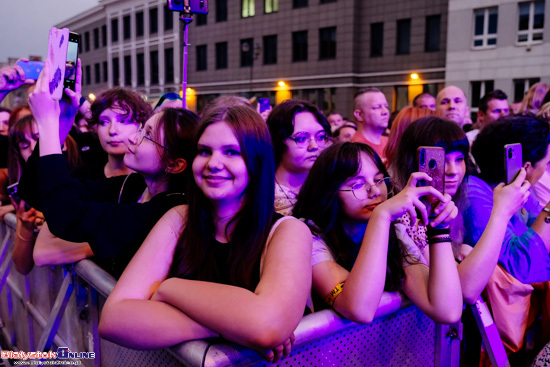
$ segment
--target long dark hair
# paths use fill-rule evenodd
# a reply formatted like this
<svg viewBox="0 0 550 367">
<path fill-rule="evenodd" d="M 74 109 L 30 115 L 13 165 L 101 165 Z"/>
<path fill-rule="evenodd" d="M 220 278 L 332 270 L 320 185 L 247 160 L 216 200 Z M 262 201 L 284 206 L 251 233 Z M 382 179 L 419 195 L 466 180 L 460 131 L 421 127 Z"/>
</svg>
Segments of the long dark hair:
<svg viewBox="0 0 550 367">
<path fill-rule="evenodd" d="M 275 168 L 271 141 L 266 124 L 257 112 L 248 107 L 234 106 L 211 110 L 200 122 L 193 146 L 195 150 L 193 157 L 197 154 L 197 144 L 200 137 L 208 126 L 223 121 L 229 125 L 237 138 L 248 173 L 248 182 L 242 207 L 230 222 L 227 228 L 234 224 L 234 229 L 231 234 L 230 275 L 230 284 L 254 290 L 259 274 L 254 273 L 269 233 L 274 211 L 274 174 Z M 211 203 L 199 188 L 194 180 L 190 180 L 189 191 L 189 206 L 186 224 L 176 249 L 169 276 L 211 281 L 218 275 L 211 248 L 215 230 Z"/>
<path fill-rule="evenodd" d="M 388 176 L 386 169 L 380 158 L 372 148 L 364 144 L 346 142 L 332 145 L 324 150 L 320 155 L 313 166 L 300 192 L 293 213 L 297 218 L 304 218 L 314 232 L 324 239 L 334 255 L 337 263 L 350 272 L 358 253 L 353 249 L 357 247 L 345 232 L 342 220 L 345 216 L 338 199 L 338 192 L 342 184 L 349 178 L 356 175 L 361 169 L 360 153 L 365 152 L 384 176 Z M 385 289 L 387 291 L 394 291 L 398 290 L 404 278 L 401 251 L 395 235 L 395 231 L 392 224 L 390 232 Z M 390 186 L 388 192 L 392 191 Z"/>
</svg>

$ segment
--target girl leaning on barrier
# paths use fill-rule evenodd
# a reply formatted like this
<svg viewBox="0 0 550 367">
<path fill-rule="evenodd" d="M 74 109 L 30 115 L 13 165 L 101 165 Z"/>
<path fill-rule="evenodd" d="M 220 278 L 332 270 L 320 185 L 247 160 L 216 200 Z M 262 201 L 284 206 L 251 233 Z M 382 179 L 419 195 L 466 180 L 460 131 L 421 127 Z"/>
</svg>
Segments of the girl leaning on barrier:
<svg viewBox="0 0 550 367">
<path fill-rule="evenodd" d="M 198 131 L 192 168 L 194 179 L 189 186 L 189 205 L 173 208 L 157 223 L 121 277 L 103 308 L 99 328 L 101 337 L 129 347 L 143 349 L 167 347 L 187 340 L 219 336 L 260 351 L 269 362 L 289 353 L 294 331 L 302 317 L 311 284 L 311 233 L 303 223 L 292 217 L 282 217 L 274 214 L 274 162 L 270 136 L 265 123 L 257 112 L 245 106 L 216 108 L 201 120 Z"/>
<path fill-rule="evenodd" d="M 418 220 L 428 224 L 428 212 L 420 200 L 421 196 L 432 195 L 440 202 L 435 209 L 436 216 L 430 223 L 430 227 L 447 227 L 457 214 L 457 210 L 449 195 L 444 195 L 430 186 L 416 187 L 418 180 L 431 180 L 427 174 L 418 172 L 411 175 L 404 190 L 393 197 L 389 197 L 391 187 L 387 172 L 379 156 L 369 146 L 359 143 L 344 143 L 330 146 L 322 153 L 313 167 L 305 183 L 293 214 L 306 220 L 316 235 L 313 245 L 313 292 L 339 313 L 355 322 L 366 323 L 373 321 L 383 290 L 394 291 L 401 289 L 428 316 L 441 323 L 454 323 L 460 318 L 462 306 L 459 281 L 448 234 L 445 230 L 432 236 L 426 249 L 431 257 L 430 267 L 421 254 L 422 244 L 418 243 L 416 237 L 408 234 L 403 225 L 393 223 L 404 216 L 408 216 L 413 226 Z"/>
</svg>

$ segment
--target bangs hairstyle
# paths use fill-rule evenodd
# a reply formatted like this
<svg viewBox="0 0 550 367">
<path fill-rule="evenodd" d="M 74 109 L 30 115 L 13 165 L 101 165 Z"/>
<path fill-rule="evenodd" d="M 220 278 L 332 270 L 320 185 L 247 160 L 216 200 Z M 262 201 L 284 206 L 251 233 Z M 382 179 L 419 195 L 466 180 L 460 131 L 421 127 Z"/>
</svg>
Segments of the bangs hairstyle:
<svg viewBox="0 0 550 367">
<path fill-rule="evenodd" d="M 186 190 L 191 176 L 191 166 L 193 157 L 193 142 L 199 119 L 196 114 L 188 110 L 181 108 L 165 108 L 160 112 L 157 127 L 152 135 L 155 141 L 160 142 L 160 132 L 164 131 L 164 138 L 161 144 L 168 149 L 165 149 L 155 144 L 164 165 L 167 166 L 178 158 L 182 158 L 186 160 L 187 166 L 182 173 L 168 175 L 170 176 L 168 191 L 174 192 Z"/>
<path fill-rule="evenodd" d="M 124 111 L 123 115 L 125 119 L 129 119 L 138 124 L 144 124 L 151 115 L 153 111 L 151 106 L 141 98 L 139 94 L 124 88 L 113 88 L 101 93 L 91 105 L 91 116 L 87 123 L 91 126 L 99 124 L 99 117 L 101 113 L 107 109 L 118 108 Z"/>
<path fill-rule="evenodd" d="M 25 115 L 10 126 L 8 134 L 9 145 L 8 154 L 8 175 L 10 184 L 18 182 L 22 173 L 22 168 L 25 163 L 20 152 L 19 143 L 26 141 L 25 135 L 26 131 L 32 133 L 33 126 L 36 125 L 36 121 L 32 115 Z M 36 129 L 38 132 L 38 125 Z"/>
<path fill-rule="evenodd" d="M 338 192 L 345 181 L 354 176 L 362 169 L 360 156 L 362 152 L 369 157 L 384 176 L 388 176 L 386 169 L 380 158 L 370 146 L 360 143 L 345 142 L 333 144 L 325 149 L 316 160 L 298 196 L 298 200 L 294 208 L 293 215 L 298 218 L 304 218 L 313 232 L 321 236 L 334 254 L 336 262 L 350 272 L 357 256 L 356 246 L 345 232 L 342 222 L 345 215 L 338 199 Z M 401 261 L 401 251 L 396 241 L 392 240 L 394 236 L 393 225 L 390 234 L 390 244 L 388 259 L 385 290 L 393 291 L 398 290 L 404 276 Z M 392 193 L 392 187 L 388 187 L 388 193 Z"/>
<path fill-rule="evenodd" d="M 275 106 L 271 112 L 266 122 L 272 138 L 276 167 L 280 164 L 283 156 L 287 149 L 287 145 L 283 142 L 293 134 L 294 130 L 294 119 L 296 115 L 301 112 L 307 112 L 311 113 L 322 127 L 329 137 L 332 136 L 330 125 L 326 118 L 316 106 L 309 102 L 298 100 L 287 100 Z"/>
<path fill-rule="evenodd" d="M 194 150 L 193 157 L 197 156 L 197 143 L 207 127 L 223 121 L 229 125 L 238 141 L 248 174 L 248 183 L 244 193 L 242 209 L 229 221 L 227 228 L 234 224 L 234 229 L 231 234 L 230 275 L 229 284 L 253 290 L 259 280 L 259 259 L 266 243 L 274 213 L 274 175 L 275 169 L 271 139 L 266 124 L 257 112 L 248 107 L 236 106 L 213 109 L 200 122 L 193 146 Z M 189 204 L 186 224 L 176 249 L 170 272 L 171 276 L 208 281 L 212 281 L 219 276 L 214 260 L 211 245 L 214 240 L 215 229 L 212 215 L 213 205 L 200 189 L 194 180 L 190 180 L 189 189 Z"/>
<path fill-rule="evenodd" d="M 408 126 L 405 130 L 402 135 L 395 154 L 395 158 L 390 163 L 390 170 L 394 176 L 396 185 L 401 190 L 406 184 L 412 172 L 418 172 L 417 148 L 421 146 L 435 146 L 445 148 L 445 155 L 457 151 L 464 154 L 464 158 L 468 163 L 469 144 L 464 131 L 454 122 L 433 116 L 418 119 Z"/>
</svg>

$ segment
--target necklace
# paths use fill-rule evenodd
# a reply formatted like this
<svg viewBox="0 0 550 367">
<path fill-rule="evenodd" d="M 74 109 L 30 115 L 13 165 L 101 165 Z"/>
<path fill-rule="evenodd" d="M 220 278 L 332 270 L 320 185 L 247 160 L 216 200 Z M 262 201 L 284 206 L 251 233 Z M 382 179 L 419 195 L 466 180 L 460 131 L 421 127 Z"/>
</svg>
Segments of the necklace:
<svg viewBox="0 0 550 367">
<path fill-rule="evenodd" d="M 289 205 L 289 206 L 291 209 L 294 205 L 293 201 L 290 198 L 287 193 L 283 188 L 276 178 L 275 181 L 280 190 L 282 191 L 288 201 Z"/>
</svg>

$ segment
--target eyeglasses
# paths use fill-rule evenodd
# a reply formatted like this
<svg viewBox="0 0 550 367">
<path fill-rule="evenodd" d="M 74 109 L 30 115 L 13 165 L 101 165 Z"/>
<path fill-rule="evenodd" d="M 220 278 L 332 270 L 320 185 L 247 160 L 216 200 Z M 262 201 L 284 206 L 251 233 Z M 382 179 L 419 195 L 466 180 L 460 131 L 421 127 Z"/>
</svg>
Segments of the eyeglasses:
<svg viewBox="0 0 550 367">
<path fill-rule="evenodd" d="M 329 135 L 325 132 L 319 132 L 313 137 L 308 133 L 300 133 L 293 137 L 287 137 L 294 141 L 298 147 L 303 148 L 309 146 L 310 142 L 314 139 L 319 147 L 324 147 L 330 139 Z"/>
<path fill-rule="evenodd" d="M 171 150 L 157 142 L 150 137 L 149 132 L 145 129 L 144 125 L 140 125 L 140 127 L 137 132 L 137 144 L 138 146 L 142 144 L 143 140 L 146 139 L 166 150 L 169 151 Z"/>
<path fill-rule="evenodd" d="M 352 185 L 350 189 L 342 189 L 338 191 L 351 191 L 355 197 L 359 200 L 364 200 L 370 196 L 373 187 L 377 187 L 380 191 L 383 187 L 387 190 L 388 186 L 391 182 L 391 177 L 385 177 L 380 179 L 374 180 L 374 185 L 367 184 L 366 182 L 359 182 Z"/>
</svg>

